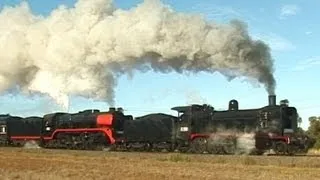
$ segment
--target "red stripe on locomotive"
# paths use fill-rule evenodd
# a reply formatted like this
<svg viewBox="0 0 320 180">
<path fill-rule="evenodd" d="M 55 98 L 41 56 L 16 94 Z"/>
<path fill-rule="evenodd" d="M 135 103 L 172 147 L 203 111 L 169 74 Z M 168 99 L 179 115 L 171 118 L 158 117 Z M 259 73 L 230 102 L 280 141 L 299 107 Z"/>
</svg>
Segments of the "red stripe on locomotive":
<svg viewBox="0 0 320 180">
<path fill-rule="evenodd" d="M 57 129 L 53 132 L 51 136 L 47 136 L 42 138 L 45 140 L 50 140 L 54 139 L 56 134 L 60 132 L 69 133 L 74 133 L 91 132 L 102 132 L 106 135 L 107 135 L 109 139 L 111 144 L 113 144 L 115 143 L 115 139 L 114 139 L 112 134 L 112 130 L 108 128 L 84 128 L 80 129 Z"/>
<path fill-rule="evenodd" d="M 42 137 L 38 136 L 11 136 L 10 138 L 13 140 L 38 140 Z"/>
</svg>

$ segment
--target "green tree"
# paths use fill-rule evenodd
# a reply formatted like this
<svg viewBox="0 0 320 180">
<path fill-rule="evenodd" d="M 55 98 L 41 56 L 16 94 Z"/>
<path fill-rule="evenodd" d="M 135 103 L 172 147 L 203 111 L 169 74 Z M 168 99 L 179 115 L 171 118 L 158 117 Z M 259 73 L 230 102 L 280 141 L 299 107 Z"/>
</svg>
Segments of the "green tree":
<svg viewBox="0 0 320 180">
<path fill-rule="evenodd" d="M 302 120 L 301 116 L 298 114 L 297 123 L 298 123 L 297 132 L 299 134 L 304 134 L 307 132 L 305 131 L 301 128 Z"/>
<path fill-rule="evenodd" d="M 320 147 L 320 115 L 319 117 L 315 116 L 311 116 L 310 118 L 309 116 L 309 123 L 310 123 L 307 133 L 312 137 L 316 139 L 316 144 L 315 142 L 314 148 L 315 148 L 319 149 Z"/>
</svg>

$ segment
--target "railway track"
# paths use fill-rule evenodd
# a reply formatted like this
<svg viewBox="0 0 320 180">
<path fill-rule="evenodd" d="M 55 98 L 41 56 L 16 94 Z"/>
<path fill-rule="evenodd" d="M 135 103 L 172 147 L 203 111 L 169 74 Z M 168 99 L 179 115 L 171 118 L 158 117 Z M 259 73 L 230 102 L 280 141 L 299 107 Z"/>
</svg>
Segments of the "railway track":
<svg viewBox="0 0 320 180">
<path fill-rule="evenodd" d="M 134 150 L 130 149 L 124 150 L 114 150 L 111 146 L 109 147 L 102 147 L 94 149 L 90 149 L 68 148 L 44 148 L 40 146 L 37 142 L 33 141 L 29 141 L 22 145 L 18 146 L 9 146 L 3 147 L 5 146 L 0 147 L 0 148 L 4 148 L 11 149 L 9 148 L 25 150 L 32 149 L 39 149 L 42 151 L 50 151 L 54 150 L 63 151 L 84 152 L 119 152 L 124 153 L 151 154 L 167 154 L 174 153 L 178 154 L 195 155 L 202 155 L 223 156 L 242 156 L 246 155 L 251 156 L 278 156 L 276 157 L 282 156 L 287 157 L 285 156 L 298 157 L 320 157 L 320 154 L 315 154 L 301 153 L 289 155 L 277 154 L 276 153 L 272 151 L 268 151 L 262 154 L 251 153 L 239 152 L 239 150 L 234 150 L 237 152 L 233 153 L 214 153 L 206 151 L 202 153 L 197 153 L 188 151 L 184 152 L 177 151 L 177 150 L 173 151 L 161 150 L 148 150 L 150 151 L 142 150 Z"/>
</svg>

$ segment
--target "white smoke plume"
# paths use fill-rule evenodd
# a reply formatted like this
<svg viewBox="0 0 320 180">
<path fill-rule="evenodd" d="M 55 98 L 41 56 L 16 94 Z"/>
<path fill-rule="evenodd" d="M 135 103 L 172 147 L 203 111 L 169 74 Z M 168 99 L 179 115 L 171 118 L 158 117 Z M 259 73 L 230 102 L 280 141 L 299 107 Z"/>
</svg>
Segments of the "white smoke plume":
<svg viewBox="0 0 320 180">
<path fill-rule="evenodd" d="M 256 143 L 255 138 L 255 133 L 241 133 L 243 134 L 238 134 L 237 139 L 237 148 L 238 154 L 245 154 L 247 155 L 253 153 L 256 148 L 255 143 Z"/>
<path fill-rule="evenodd" d="M 230 79 L 241 76 L 256 80 L 265 85 L 269 94 L 274 94 L 275 82 L 273 75 L 273 65 L 268 46 L 262 42 L 252 40 L 248 34 L 246 26 L 241 21 L 233 21 L 228 24 L 218 24 L 214 22 L 207 22 L 199 16 L 191 15 L 175 12 L 169 7 L 156 0 L 148 0 L 129 10 L 115 9 L 111 0 L 79 0 L 72 9 L 62 6 L 52 11 L 50 15 L 45 17 L 35 15 L 31 11 L 27 3 L 23 2 L 19 6 L 3 8 L 0 13 L 0 92 L 16 90 L 26 93 L 42 93 L 50 96 L 58 103 L 68 107 L 68 97 L 72 95 L 81 96 L 106 101 L 111 105 L 115 102 L 114 91 L 118 76 L 125 74 L 131 75 L 135 70 L 143 71 L 152 70 L 164 73 L 175 71 L 180 73 L 201 72 L 220 72 Z"/>
<path fill-rule="evenodd" d="M 226 150 L 231 150 L 232 148 L 230 147 L 234 147 L 233 152 L 235 154 L 241 154 L 248 155 L 254 153 L 254 152 L 256 148 L 255 143 L 256 143 L 255 138 L 255 133 L 253 132 L 242 132 L 236 129 L 227 129 L 219 127 L 215 132 L 211 134 L 208 140 L 209 148 L 222 147 Z"/>
<path fill-rule="evenodd" d="M 208 104 L 207 100 L 203 97 L 201 95 L 198 91 L 190 89 L 186 89 L 185 92 L 186 90 L 185 94 L 186 100 L 186 104 Z"/>
</svg>

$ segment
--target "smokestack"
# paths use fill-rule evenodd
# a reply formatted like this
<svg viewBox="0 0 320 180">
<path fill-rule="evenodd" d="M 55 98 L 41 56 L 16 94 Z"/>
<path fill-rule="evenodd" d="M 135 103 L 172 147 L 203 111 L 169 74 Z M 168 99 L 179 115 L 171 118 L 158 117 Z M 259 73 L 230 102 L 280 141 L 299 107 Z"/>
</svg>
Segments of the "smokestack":
<svg viewBox="0 0 320 180">
<path fill-rule="evenodd" d="M 276 95 L 269 95 L 269 106 L 275 106 L 276 104 Z"/>
</svg>

